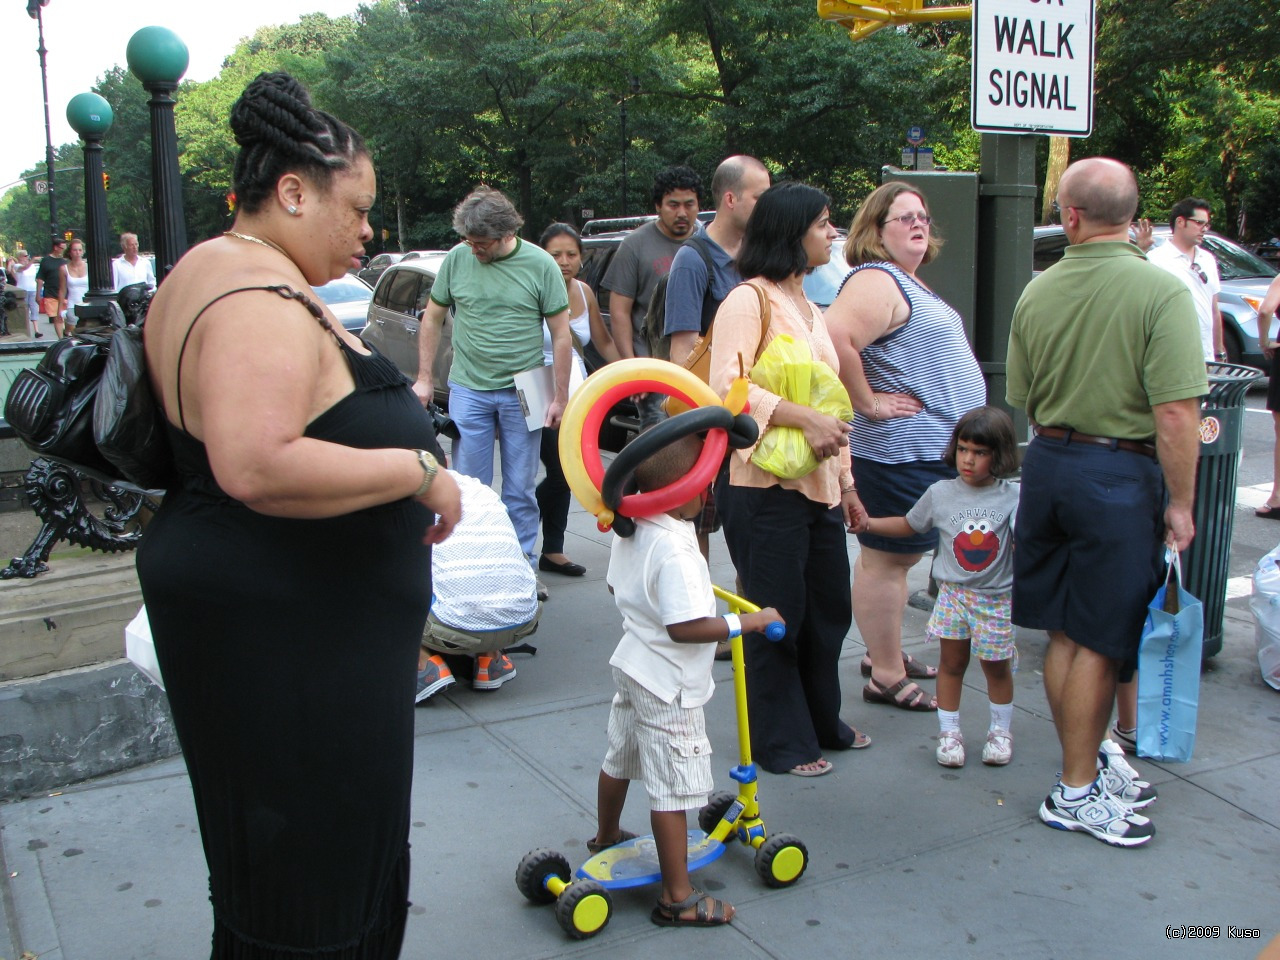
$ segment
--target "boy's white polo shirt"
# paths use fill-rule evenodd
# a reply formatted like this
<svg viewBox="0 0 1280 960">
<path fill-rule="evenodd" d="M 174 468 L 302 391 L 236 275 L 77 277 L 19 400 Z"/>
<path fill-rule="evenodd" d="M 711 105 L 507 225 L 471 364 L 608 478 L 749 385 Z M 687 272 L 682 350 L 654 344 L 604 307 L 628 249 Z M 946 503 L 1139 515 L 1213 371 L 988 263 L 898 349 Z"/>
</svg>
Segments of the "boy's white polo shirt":
<svg viewBox="0 0 1280 960">
<path fill-rule="evenodd" d="M 713 689 L 711 673 L 716 643 L 680 644 L 671 640 L 665 626 L 715 615 L 716 606 L 707 565 L 699 552 L 693 523 L 662 515 L 636 520 L 636 532 L 631 538 L 613 538 L 607 580 L 623 618 L 624 634 L 610 662 L 662 700 L 688 708 L 699 706 L 710 700 Z"/>
</svg>

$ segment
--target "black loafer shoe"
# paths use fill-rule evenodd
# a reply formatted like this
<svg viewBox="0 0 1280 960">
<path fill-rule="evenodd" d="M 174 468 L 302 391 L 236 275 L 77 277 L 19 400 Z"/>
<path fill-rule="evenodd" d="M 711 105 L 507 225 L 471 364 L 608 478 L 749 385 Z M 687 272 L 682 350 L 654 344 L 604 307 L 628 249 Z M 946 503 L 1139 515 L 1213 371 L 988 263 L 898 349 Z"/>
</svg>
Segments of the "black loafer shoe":
<svg viewBox="0 0 1280 960">
<path fill-rule="evenodd" d="M 579 564 L 569 561 L 558 563 L 549 560 L 545 555 L 541 555 L 538 564 L 540 570 L 547 572 L 552 572 L 567 576 L 578 577 L 585 575 L 586 568 Z"/>
</svg>

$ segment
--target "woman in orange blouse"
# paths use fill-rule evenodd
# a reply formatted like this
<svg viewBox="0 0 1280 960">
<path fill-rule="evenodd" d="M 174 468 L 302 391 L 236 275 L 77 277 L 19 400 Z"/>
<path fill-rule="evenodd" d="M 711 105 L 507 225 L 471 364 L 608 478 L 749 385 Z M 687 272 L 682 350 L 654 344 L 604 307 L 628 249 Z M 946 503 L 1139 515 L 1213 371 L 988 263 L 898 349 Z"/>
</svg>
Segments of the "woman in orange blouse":
<svg viewBox="0 0 1280 960">
<path fill-rule="evenodd" d="M 845 578 L 849 571 L 845 530 L 860 520 L 862 509 L 851 472 L 846 422 L 770 393 L 753 384 L 749 391 L 750 412 L 762 431 L 783 426 L 799 428 L 821 463 L 815 471 L 796 479 L 781 479 L 750 463 L 751 449 L 731 452 L 729 478 L 715 489 L 728 546 L 746 596 L 759 605 L 776 607 L 787 623 L 786 638 L 775 644 L 756 633 L 744 637 L 753 756 L 769 772 L 818 777 L 834 768 L 822 751 L 866 747 L 871 740 L 839 719 L 841 698 L 837 662 L 853 616 Z M 731 291 L 716 315 L 711 351 L 711 386 L 724 396 L 741 365 L 748 372 L 770 340 L 784 333 L 809 346 L 813 358 L 839 371 L 839 362 L 820 310 L 804 296 L 802 281 L 807 271 L 828 261 L 835 232 L 829 221 L 829 200 L 821 191 L 803 184 L 783 182 L 762 193 L 747 225 L 737 267 L 750 280 Z M 765 330 L 757 288 L 767 297 L 770 320 Z"/>
</svg>

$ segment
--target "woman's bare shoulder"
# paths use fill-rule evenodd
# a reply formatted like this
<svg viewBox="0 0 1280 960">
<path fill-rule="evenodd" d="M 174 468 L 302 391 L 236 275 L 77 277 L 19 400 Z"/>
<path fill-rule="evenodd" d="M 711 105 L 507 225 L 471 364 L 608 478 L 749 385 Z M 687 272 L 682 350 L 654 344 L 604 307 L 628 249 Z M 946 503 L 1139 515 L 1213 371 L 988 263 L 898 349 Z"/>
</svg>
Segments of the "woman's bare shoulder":
<svg viewBox="0 0 1280 960">
<path fill-rule="evenodd" d="M 177 265 L 159 288 L 148 314 L 148 326 L 164 329 L 173 324 L 184 328 L 202 311 L 220 315 L 251 315 L 278 309 L 278 298 L 253 293 L 255 289 L 284 286 L 308 295 L 312 292 L 300 272 L 280 270 L 277 264 L 265 262 L 251 254 L 209 242 L 192 249 Z"/>
</svg>

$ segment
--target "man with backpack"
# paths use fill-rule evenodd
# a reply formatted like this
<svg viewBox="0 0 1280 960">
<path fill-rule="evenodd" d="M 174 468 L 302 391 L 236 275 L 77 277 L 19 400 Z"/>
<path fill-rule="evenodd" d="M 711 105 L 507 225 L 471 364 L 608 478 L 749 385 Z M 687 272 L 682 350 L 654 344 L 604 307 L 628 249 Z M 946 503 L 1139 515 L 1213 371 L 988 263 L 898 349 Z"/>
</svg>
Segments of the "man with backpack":
<svg viewBox="0 0 1280 960">
<path fill-rule="evenodd" d="M 699 336 L 705 336 L 721 301 L 743 279 L 734 264 L 747 222 L 758 198 L 771 184 L 769 172 L 761 162 L 753 157 L 740 155 L 728 158 L 719 165 L 710 183 L 716 215 L 703 231 L 689 238 L 675 256 L 665 282 L 661 329 L 654 331 L 669 341 L 669 358 L 679 365 L 687 358 Z M 657 312 L 656 303 L 650 312 Z"/>
<path fill-rule="evenodd" d="M 661 317 L 654 317 L 653 334 L 663 342 L 653 346 L 653 356 L 666 356 L 674 363 L 683 364 L 700 336 L 705 336 L 723 299 L 742 279 L 735 263 L 748 220 L 760 195 L 770 187 L 771 179 L 767 168 L 756 158 L 739 154 L 723 161 L 712 176 L 711 189 L 716 215 L 704 230 L 689 238 L 677 253 L 667 277 L 658 284 L 651 314 L 657 313 L 658 302 L 662 304 Z M 709 558 L 709 535 L 722 527 L 715 503 L 713 483 L 706 492 L 703 511 L 694 521 L 699 548 L 704 558 Z M 729 652 L 727 644 L 717 649 L 717 658 L 724 659 Z M 720 467 L 727 474 L 728 456 Z"/>
</svg>

